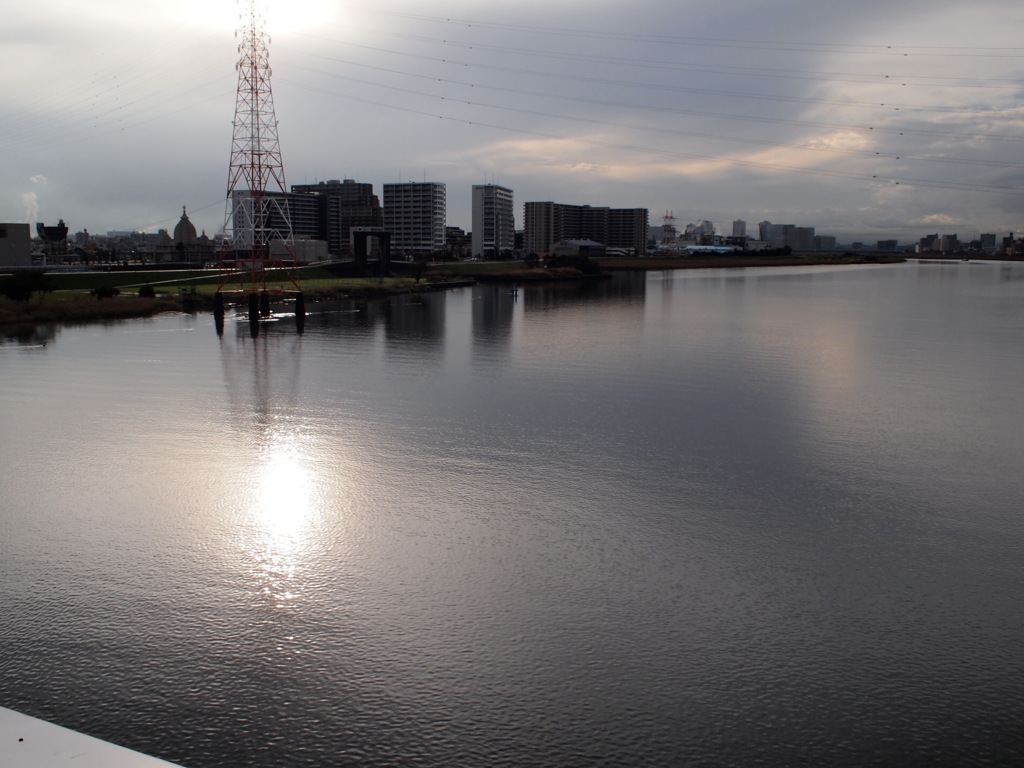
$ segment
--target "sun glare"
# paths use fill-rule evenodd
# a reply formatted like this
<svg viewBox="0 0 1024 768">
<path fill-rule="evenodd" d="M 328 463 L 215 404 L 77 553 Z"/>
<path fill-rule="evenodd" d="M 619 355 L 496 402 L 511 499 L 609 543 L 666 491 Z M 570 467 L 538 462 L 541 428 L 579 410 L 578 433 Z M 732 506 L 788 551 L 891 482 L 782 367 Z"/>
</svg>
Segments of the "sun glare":
<svg viewBox="0 0 1024 768">
<path fill-rule="evenodd" d="M 256 0 L 256 8 L 265 20 L 265 29 L 269 35 L 319 28 L 330 23 L 336 18 L 340 3 L 335 0 Z M 172 4 L 168 3 L 168 12 L 199 26 L 229 32 L 239 29 L 248 17 L 249 0 L 206 0 L 180 0 Z"/>
<path fill-rule="evenodd" d="M 321 27 L 333 21 L 336 15 L 339 3 L 335 0 L 263 0 L 266 6 L 267 29 L 269 33 L 304 30 Z"/>
<path fill-rule="evenodd" d="M 267 533 L 280 547 L 289 548 L 295 545 L 313 512 L 313 499 L 312 479 L 298 452 L 287 446 L 279 446 L 268 454 L 261 469 L 258 482 L 257 513 Z"/>
<path fill-rule="evenodd" d="M 250 486 L 254 492 L 251 510 L 256 527 L 250 545 L 251 555 L 260 584 L 259 592 L 279 607 L 287 607 L 302 594 L 301 564 L 306 558 L 305 554 L 318 505 L 311 472 L 297 442 L 284 438 L 266 446 Z"/>
</svg>

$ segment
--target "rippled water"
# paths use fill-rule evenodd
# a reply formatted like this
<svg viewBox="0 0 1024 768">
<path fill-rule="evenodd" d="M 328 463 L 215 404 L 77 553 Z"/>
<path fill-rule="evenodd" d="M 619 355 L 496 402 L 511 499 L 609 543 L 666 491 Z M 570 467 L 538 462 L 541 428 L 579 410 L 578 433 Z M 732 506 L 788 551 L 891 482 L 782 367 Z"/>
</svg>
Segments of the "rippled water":
<svg viewBox="0 0 1024 768">
<path fill-rule="evenodd" d="M 246 322 L 230 320 L 221 339 L 206 314 L 24 333 L 0 342 L 0 704 L 195 768 L 207 766 L 992 765 L 1024 762 L 1024 581 L 1024 408 L 1024 265 L 957 263 L 862 267 L 626 274 L 594 286 L 465 289 L 367 304 L 338 303 L 310 316 L 302 337 L 285 317 L 251 339 Z"/>
</svg>

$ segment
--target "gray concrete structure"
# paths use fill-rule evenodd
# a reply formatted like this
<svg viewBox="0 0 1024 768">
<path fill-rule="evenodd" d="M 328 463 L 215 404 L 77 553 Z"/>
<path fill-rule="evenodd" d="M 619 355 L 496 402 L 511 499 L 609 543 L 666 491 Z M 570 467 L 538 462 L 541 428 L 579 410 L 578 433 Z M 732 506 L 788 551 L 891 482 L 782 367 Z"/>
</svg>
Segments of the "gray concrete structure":
<svg viewBox="0 0 1024 768">
<path fill-rule="evenodd" d="M 0 266 L 9 266 L 28 267 L 32 266 L 32 250 L 30 225 L 26 223 L 0 223 Z"/>
</svg>

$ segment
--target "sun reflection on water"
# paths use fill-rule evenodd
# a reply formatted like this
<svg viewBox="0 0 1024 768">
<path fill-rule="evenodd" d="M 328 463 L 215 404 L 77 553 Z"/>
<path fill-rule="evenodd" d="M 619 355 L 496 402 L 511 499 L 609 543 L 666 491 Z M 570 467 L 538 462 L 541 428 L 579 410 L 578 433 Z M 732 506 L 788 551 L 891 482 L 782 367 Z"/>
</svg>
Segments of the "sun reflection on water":
<svg viewBox="0 0 1024 768">
<path fill-rule="evenodd" d="M 319 511 L 313 476 L 308 457 L 298 438 L 277 435 L 264 448 L 257 466 L 253 484 L 254 494 L 252 514 L 256 529 L 253 545 L 253 555 L 260 570 L 261 592 L 278 607 L 288 607 L 302 595 L 299 585 L 302 562 L 306 559 Z"/>
</svg>

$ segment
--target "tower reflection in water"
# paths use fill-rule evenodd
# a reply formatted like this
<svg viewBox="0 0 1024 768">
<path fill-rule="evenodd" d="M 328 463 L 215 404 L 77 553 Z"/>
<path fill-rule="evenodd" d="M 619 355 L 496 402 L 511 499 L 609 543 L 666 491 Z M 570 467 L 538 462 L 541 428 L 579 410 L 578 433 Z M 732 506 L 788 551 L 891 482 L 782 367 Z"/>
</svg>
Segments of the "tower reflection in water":
<svg viewBox="0 0 1024 768">
<path fill-rule="evenodd" d="M 244 489 L 233 520 L 241 550 L 235 556 L 243 558 L 242 569 L 248 572 L 257 595 L 277 609 L 293 605 L 302 595 L 302 585 L 322 508 L 322 501 L 314 482 L 315 435 L 308 434 L 309 426 L 298 416 L 297 393 L 301 369 L 301 342 L 297 337 L 266 334 L 258 338 L 246 338 L 241 331 L 235 338 L 221 339 L 224 377 L 240 437 L 235 465 L 243 469 Z"/>
</svg>

